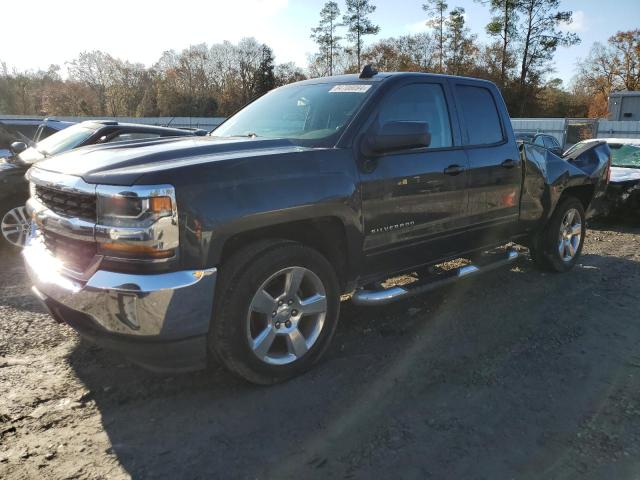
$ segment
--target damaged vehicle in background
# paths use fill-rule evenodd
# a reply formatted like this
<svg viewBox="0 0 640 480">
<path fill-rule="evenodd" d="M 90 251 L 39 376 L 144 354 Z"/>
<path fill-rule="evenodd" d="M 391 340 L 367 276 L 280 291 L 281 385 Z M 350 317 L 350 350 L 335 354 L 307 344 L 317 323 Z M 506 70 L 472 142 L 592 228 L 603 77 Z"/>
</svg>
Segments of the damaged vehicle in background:
<svg viewBox="0 0 640 480">
<path fill-rule="evenodd" d="M 562 148 L 559 141 L 553 135 L 541 133 L 517 132 L 515 134 L 516 140 L 540 146 L 547 149 L 558 156 L 562 156 Z"/>
<path fill-rule="evenodd" d="M 172 128 L 139 124 L 120 123 L 107 120 L 94 120 L 72 125 L 36 143 L 29 147 L 26 142 L 15 142 L 10 146 L 14 154 L 0 160 L 0 212 L 2 236 L 6 242 L 16 246 L 23 246 L 29 227 L 29 223 L 24 206 L 29 196 L 28 185 L 24 175 L 28 169 L 36 163 L 71 149 L 92 145 L 101 145 L 146 139 L 203 135 L 207 133 L 203 130 Z"/>
<path fill-rule="evenodd" d="M 587 151 L 581 155 L 587 159 L 591 154 L 592 147 L 599 143 L 606 143 L 611 151 L 611 158 L 610 179 L 605 196 L 597 212 L 598 215 L 620 214 L 634 216 L 640 218 L 640 139 L 619 138 L 586 139 L 574 145 L 564 154 L 564 158 L 577 157 L 579 152 Z"/>
</svg>

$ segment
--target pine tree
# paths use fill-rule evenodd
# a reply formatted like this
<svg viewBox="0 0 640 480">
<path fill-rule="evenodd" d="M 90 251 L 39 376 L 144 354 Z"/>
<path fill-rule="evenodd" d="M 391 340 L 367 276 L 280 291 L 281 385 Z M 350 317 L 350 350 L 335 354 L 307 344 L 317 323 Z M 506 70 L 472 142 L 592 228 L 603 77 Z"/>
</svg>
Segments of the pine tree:
<svg viewBox="0 0 640 480">
<path fill-rule="evenodd" d="M 466 25 L 464 15 L 465 11 L 462 7 L 457 7 L 450 11 L 449 16 L 446 21 L 445 45 L 448 52 L 448 57 L 446 62 L 447 72 L 454 75 L 460 75 L 468 73 L 469 68 L 474 62 L 477 49 L 474 44 L 475 36 L 471 34 L 469 29 Z"/>
<path fill-rule="evenodd" d="M 445 45 L 445 27 L 448 5 L 444 0 L 428 0 L 422 7 L 426 14 L 434 18 L 429 19 L 426 24 L 430 27 L 435 29 L 438 46 L 439 68 L 439 73 L 444 73 L 445 55 L 444 51 Z"/>
<path fill-rule="evenodd" d="M 520 60 L 519 95 L 523 99 L 519 113 L 523 116 L 531 97 L 528 93 L 532 88 L 550 68 L 550 63 L 558 46 L 571 46 L 580 42 L 580 38 L 574 33 L 563 31 L 560 27 L 572 23 L 572 11 L 559 11 L 560 0 L 521 0 L 517 7 L 522 19 L 518 29 L 522 32 L 520 46 Z"/>
<path fill-rule="evenodd" d="M 263 45 L 262 48 L 262 54 L 259 66 L 256 73 L 258 78 L 256 82 L 256 94 L 261 95 L 275 88 L 276 84 L 274 71 L 275 65 L 275 61 L 273 53 L 270 47 Z"/>
<path fill-rule="evenodd" d="M 315 40 L 319 47 L 321 57 L 326 64 L 327 70 L 329 75 L 333 75 L 335 56 L 339 53 L 340 47 L 339 43 L 342 38 L 336 35 L 337 28 L 341 26 L 338 22 L 340 11 L 338 4 L 332 1 L 326 3 L 320 12 L 320 20 L 318 26 L 312 29 L 311 38 Z"/>
<path fill-rule="evenodd" d="M 363 44 L 363 37 L 367 35 L 375 35 L 380 31 L 380 27 L 372 23 L 368 16 L 376 10 L 376 6 L 371 4 L 369 0 L 346 0 L 346 13 L 343 17 L 343 22 L 348 30 L 348 38 L 353 44 L 356 54 L 358 69 L 359 71 L 361 67 L 361 56 Z"/>
<path fill-rule="evenodd" d="M 510 47 L 518 37 L 517 27 L 518 17 L 517 10 L 519 6 L 519 0 L 489 0 L 490 9 L 493 14 L 490 23 L 486 25 L 486 30 L 489 35 L 500 39 L 501 43 L 500 72 L 500 86 L 504 88 L 507 78 L 507 70 L 511 61 Z"/>
</svg>

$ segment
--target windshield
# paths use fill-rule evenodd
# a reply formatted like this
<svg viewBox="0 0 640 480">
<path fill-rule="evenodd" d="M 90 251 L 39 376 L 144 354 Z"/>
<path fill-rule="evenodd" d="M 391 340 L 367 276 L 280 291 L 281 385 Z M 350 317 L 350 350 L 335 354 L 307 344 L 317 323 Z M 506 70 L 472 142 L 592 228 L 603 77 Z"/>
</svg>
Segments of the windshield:
<svg viewBox="0 0 640 480">
<path fill-rule="evenodd" d="M 29 148 L 20 154 L 20 160 L 28 163 L 42 159 L 42 156 L 51 156 L 76 147 L 93 134 L 96 130 L 80 125 L 74 125 L 52 135 L 37 143 L 35 147 Z"/>
<path fill-rule="evenodd" d="M 372 90 L 372 84 L 362 83 L 332 84 L 293 85 L 273 90 L 250 104 L 230 118 L 210 134 L 215 137 L 236 137 L 241 136 L 275 138 L 286 138 L 303 145 L 318 146 L 329 143 L 347 124 Z"/>
<path fill-rule="evenodd" d="M 640 168 L 640 140 L 638 145 L 609 143 L 609 146 L 611 150 L 612 161 L 612 165 L 620 167 Z"/>
</svg>

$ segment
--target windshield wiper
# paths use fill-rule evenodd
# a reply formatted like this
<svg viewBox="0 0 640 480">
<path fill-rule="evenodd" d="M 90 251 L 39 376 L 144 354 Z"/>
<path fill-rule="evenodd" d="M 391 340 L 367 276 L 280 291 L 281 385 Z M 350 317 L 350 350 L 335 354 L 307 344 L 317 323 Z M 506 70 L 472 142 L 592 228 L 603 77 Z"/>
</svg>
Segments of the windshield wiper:
<svg viewBox="0 0 640 480">
<path fill-rule="evenodd" d="M 237 134 L 221 136 L 217 135 L 213 135 L 213 132 L 209 135 L 214 138 L 255 138 L 259 137 L 256 133 L 250 132 L 252 133 L 242 134 Z"/>
<path fill-rule="evenodd" d="M 248 133 L 243 135 L 236 135 L 239 137 L 255 138 L 259 136 L 255 133 L 253 132 Z"/>
</svg>

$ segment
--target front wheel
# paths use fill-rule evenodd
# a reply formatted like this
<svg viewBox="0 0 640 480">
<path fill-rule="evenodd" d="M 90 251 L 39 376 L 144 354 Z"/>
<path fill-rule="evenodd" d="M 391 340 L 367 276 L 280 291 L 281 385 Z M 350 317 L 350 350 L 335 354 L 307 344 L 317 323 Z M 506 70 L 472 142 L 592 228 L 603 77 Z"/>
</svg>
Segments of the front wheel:
<svg viewBox="0 0 640 480">
<path fill-rule="evenodd" d="M 328 346 L 336 327 L 339 313 L 339 285 L 334 271 L 328 260 L 315 250 L 290 241 L 268 241 L 241 250 L 222 266 L 216 296 L 217 307 L 214 312 L 209 335 L 209 346 L 215 356 L 230 370 L 252 383 L 269 384 L 280 382 L 308 370 L 321 356 Z"/>
<path fill-rule="evenodd" d="M 536 236 L 531 243 L 530 249 L 533 260 L 544 270 L 556 272 L 565 272 L 571 269 L 577 262 L 582 250 L 586 231 L 584 206 L 577 198 L 569 196 L 560 201 L 543 231 Z"/>
</svg>

